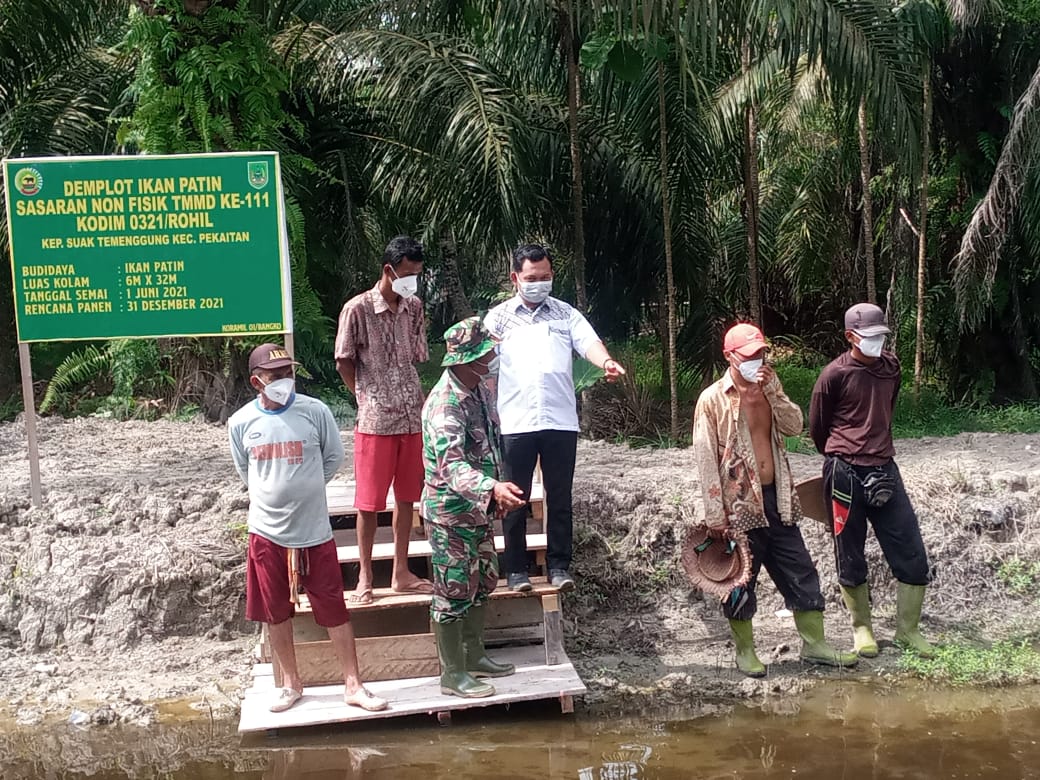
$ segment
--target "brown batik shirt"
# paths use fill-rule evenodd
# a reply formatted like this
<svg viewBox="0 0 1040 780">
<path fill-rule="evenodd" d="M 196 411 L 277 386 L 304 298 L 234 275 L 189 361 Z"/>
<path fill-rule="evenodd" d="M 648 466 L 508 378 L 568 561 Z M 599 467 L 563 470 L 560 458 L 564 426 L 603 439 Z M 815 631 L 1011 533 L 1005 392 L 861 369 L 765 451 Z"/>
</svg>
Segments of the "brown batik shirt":
<svg viewBox="0 0 1040 780">
<path fill-rule="evenodd" d="M 417 297 L 400 299 L 396 313 L 391 309 L 377 287 L 350 299 L 344 306 L 340 314 L 334 358 L 352 360 L 356 367 L 356 394 L 358 409 L 356 431 L 377 436 L 421 433 L 421 411 L 424 400 L 415 364 L 428 360 L 428 352 L 422 303 Z"/>
<path fill-rule="evenodd" d="M 718 528 L 728 525 L 731 530 L 741 533 L 760 527 L 768 527 L 754 449 L 746 416 L 741 413 L 739 393 L 728 370 L 725 375 L 702 393 L 697 404 L 694 419 L 693 450 L 700 477 L 705 510 L 704 525 Z M 780 381 L 775 376 L 761 387 L 771 407 L 773 421 L 771 435 L 776 490 L 781 521 L 788 526 L 801 520 L 802 514 L 786 453 L 784 437 L 801 434 L 803 419 L 802 410 L 784 394 Z"/>
</svg>

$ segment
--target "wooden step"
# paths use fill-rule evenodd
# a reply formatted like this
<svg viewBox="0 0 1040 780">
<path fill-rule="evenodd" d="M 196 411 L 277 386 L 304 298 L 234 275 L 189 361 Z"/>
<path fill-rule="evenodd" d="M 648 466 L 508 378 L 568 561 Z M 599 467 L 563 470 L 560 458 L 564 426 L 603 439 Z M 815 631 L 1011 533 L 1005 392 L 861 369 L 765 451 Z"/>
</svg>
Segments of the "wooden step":
<svg viewBox="0 0 1040 780">
<path fill-rule="evenodd" d="M 262 731 L 330 723 L 351 722 L 431 713 L 541 699 L 558 699 L 564 712 L 573 712 L 572 696 L 584 694 L 587 690 L 565 654 L 554 664 L 547 664 L 541 647 L 526 646 L 500 649 L 492 654 L 496 661 L 516 664 L 516 675 L 491 680 L 497 695 L 482 699 L 465 699 L 441 694 L 438 675 L 365 684 L 373 693 L 389 700 L 390 709 L 372 714 L 343 704 L 343 684 L 304 688 L 304 700 L 283 713 L 271 713 L 267 708 L 276 695 L 273 668 L 265 664 L 254 667 L 253 686 L 246 692 L 241 707 L 240 732 Z"/>
<path fill-rule="evenodd" d="M 429 558 L 432 554 L 430 543 L 427 539 L 410 539 L 408 549 L 408 557 L 418 557 Z M 359 562 L 359 549 L 357 545 L 337 545 L 337 556 L 340 564 Z M 380 542 L 373 545 L 372 560 L 392 560 L 394 556 L 394 542 Z M 547 534 L 528 534 L 527 539 L 527 551 L 544 552 L 547 548 Z M 495 535 L 495 542 L 496 551 L 502 553 L 505 548 L 503 535 Z"/>
<path fill-rule="evenodd" d="M 368 604 L 351 604 L 349 598 L 354 591 L 344 592 L 344 600 L 351 613 L 364 612 L 429 605 L 432 599 L 430 594 L 407 594 L 397 593 L 388 588 L 374 588 L 373 593 L 373 601 Z M 530 597 L 540 597 L 550 594 L 557 594 L 561 591 L 549 583 L 546 577 L 531 577 L 532 590 L 525 593 L 510 590 L 504 580 L 500 580 L 497 588 L 489 595 L 492 600 L 512 599 Z M 312 609 L 306 594 L 300 594 L 300 601 L 295 610 L 297 615 L 312 613 Z"/>
<path fill-rule="evenodd" d="M 356 489 L 356 483 L 352 481 L 333 480 L 326 485 L 326 495 L 329 513 L 332 517 L 357 515 L 357 510 L 354 505 Z M 541 482 L 533 482 L 530 501 L 535 517 L 540 519 L 543 515 L 544 489 Z M 395 498 L 392 487 L 388 494 L 386 506 L 382 512 L 392 512 L 395 507 Z M 419 503 L 413 505 L 414 517 L 418 519 Z"/>
</svg>

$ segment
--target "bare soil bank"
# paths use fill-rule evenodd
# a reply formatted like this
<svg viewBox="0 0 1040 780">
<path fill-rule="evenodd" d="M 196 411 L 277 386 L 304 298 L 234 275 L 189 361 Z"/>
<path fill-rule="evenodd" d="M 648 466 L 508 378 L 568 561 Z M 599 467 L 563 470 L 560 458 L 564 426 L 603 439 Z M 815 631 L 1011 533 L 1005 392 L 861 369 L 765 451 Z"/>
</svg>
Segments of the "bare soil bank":
<svg viewBox="0 0 1040 780">
<path fill-rule="evenodd" d="M 47 502 L 42 509 L 31 509 L 23 425 L 0 425 L 0 655 L 0 719 L 29 724 L 83 712 L 93 722 L 153 722 L 159 700 L 184 699 L 203 712 L 232 716 L 252 660 L 256 629 L 243 620 L 244 549 L 240 532 L 248 500 L 227 455 L 225 428 L 206 424 L 49 418 L 41 421 L 42 472 Z M 568 650 L 590 688 L 585 707 L 607 712 L 674 706 L 707 712 L 747 699 L 782 709 L 792 694 L 834 675 L 874 678 L 895 673 L 899 653 L 890 647 L 852 672 L 819 671 L 799 663 L 795 628 L 767 577 L 760 584 L 756 640 L 771 673 L 763 681 L 746 680 L 733 670 L 727 626 L 716 601 L 690 592 L 678 565 L 679 539 L 700 510 L 699 489 L 687 451 L 636 450 L 600 442 L 581 443 L 575 489 L 577 594 L 566 599 Z M 1008 560 L 1040 560 L 1036 499 L 1040 492 L 1040 435 L 967 434 L 951 438 L 900 441 L 898 460 L 918 510 L 935 571 L 935 585 L 926 604 L 925 632 L 938 639 L 973 641 L 1025 635 L 1036 630 L 1035 595 L 1013 593 L 997 572 Z M 852 645 L 835 579 L 829 539 L 822 525 L 807 520 L 803 529 L 826 586 L 828 635 L 839 644 Z M 879 640 L 891 637 L 893 586 L 875 543 L 869 545 Z M 816 474 L 819 459 L 792 455 L 797 475 Z"/>
</svg>

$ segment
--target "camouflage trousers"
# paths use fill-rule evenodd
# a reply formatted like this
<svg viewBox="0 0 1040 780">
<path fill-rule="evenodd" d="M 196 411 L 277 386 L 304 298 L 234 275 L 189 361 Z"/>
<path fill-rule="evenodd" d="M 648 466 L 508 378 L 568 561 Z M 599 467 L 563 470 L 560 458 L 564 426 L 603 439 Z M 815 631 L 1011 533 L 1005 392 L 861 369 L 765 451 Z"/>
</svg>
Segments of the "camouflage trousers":
<svg viewBox="0 0 1040 780">
<path fill-rule="evenodd" d="M 494 546 L 493 528 L 490 524 L 478 526 L 447 526 L 430 522 L 429 530 L 432 553 L 433 596 L 431 606 L 431 618 L 437 623 L 448 623 L 464 618 L 471 607 L 480 606 L 487 602 L 488 596 L 496 587 L 499 574 L 498 561 Z"/>
</svg>

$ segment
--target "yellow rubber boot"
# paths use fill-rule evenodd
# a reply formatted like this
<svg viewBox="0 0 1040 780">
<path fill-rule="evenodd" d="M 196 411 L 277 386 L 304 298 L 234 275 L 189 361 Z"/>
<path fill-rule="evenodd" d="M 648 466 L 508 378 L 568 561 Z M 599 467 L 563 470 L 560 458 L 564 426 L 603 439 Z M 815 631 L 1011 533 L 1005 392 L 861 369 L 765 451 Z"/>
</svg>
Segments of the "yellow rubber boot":
<svg viewBox="0 0 1040 780">
<path fill-rule="evenodd" d="M 924 638 L 919 629 L 919 624 L 926 588 L 922 586 L 899 583 L 897 591 L 896 630 L 894 637 L 895 644 L 905 650 L 909 650 L 925 658 L 932 658 L 935 654 L 935 648 Z"/>
<path fill-rule="evenodd" d="M 872 631 L 871 610 L 869 599 L 869 587 L 866 582 L 858 586 L 852 588 L 840 586 L 844 602 L 851 616 L 854 636 L 854 650 L 860 656 L 866 658 L 878 657 L 879 649 Z"/>
<path fill-rule="evenodd" d="M 738 620 L 730 619 L 729 622 L 736 651 L 736 665 L 739 670 L 748 677 L 757 678 L 765 677 L 766 667 L 757 656 L 754 646 L 752 620 Z"/>
<path fill-rule="evenodd" d="M 806 662 L 823 665 L 841 667 L 852 667 L 858 663 L 859 656 L 855 654 L 836 650 L 827 643 L 824 636 L 823 611 L 794 612 L 794 617 L 798 632 L 803 642 L 800 658 Z"/>
</svg>

